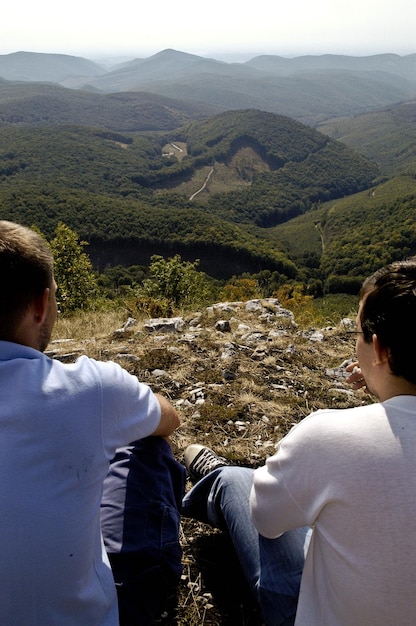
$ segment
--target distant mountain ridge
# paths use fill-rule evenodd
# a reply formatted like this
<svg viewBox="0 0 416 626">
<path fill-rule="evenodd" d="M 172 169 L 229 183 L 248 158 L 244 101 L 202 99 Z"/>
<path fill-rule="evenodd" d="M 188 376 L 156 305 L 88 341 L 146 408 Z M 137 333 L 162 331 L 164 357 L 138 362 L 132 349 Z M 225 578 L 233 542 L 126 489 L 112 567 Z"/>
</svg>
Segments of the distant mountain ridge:
<svg viewBox="0 0 416 626">
<path fill-rule="evenodd" d="M 416 98 L 416 54 L 404 56 L 389 54 L 360 57 L 352 57 L 337 55 L 305 56 L 292 59 L 263 54 L 244 63 L 231 63 L 168 49 L 144 59 L 136 59 L 110 69 L 83 58 L 64 55 L 21 52 L 0 56 L 0 78 L 11 81 L 52 82 L 69 88 L 99 93 L 134 92 L 140 91 L 157 94 L 180 101 L 211 107 L 211 111 L 253 108 L 290 116 L 306 124 L 314 125 L 335 117 L 359 114 Z"/>
<path fill-rule="evenodd" d="M 175 128 L 193 120 L 203 119 L 218 112 L 218 108 L 209 104 L 186 102 L 147 92 L 103 93 L 69 89 L 53 83 L 35 83 L 2 81 L 0 78 L 0 121 L 8 124 L 31 125 L 56 125 L 75 124 L 85 126 L 96 126 L 122 132 L 133 132 L 151 130 L 167 130 Z"/>
<path fill-rule="evenodd" d="M 71 77 L 76 76 L 92 77 L 102 75 L 106 70 L 98 64 L 85 58 L 62 54 L 42 53 L 37 53 L 22 51 L 5 55 L 0 55 L 0 76 L 5 79 L 15 81 L 51 82 L 60 83 Z"/>
<path fill-rule="evenodd" d="M 159 79 L 176 78 L 180 75 L 205 72 L 222 74 L 235 72 L 246 76 L 255 75 L 259 72 L 281 76 L 285 76 L 312 71 L 333 70 L 342 70 L 372 72 L 385 72 L 401 76 L 412 82 L 416 81 L 416 53 L 403 56 L 389 53 L 366 56 L 355 56 L 328 54 L 318 55 L 307 55 L 291 58 L 287 58 L 276 55 L 260 55 L 242 63 L 231 63 L 171 49 L 165 49 L 149 57 L 133 59 L 116 65 L 116 69 L 108 69 L 107 65 L 81 57 L 63 54 L 22 51 L 0 55 L 0 76 L 9 80 L 46 81 L 60 82 L 70 76 L 100 76 L 107 73 L 112 74 L 141 67 L 143 78 Z"/>
<path fill-rule="evenodd" d="M 416 54 L 401 56 L 394 54 L 381 54 L 361 57 L 353 56 L 327 54 L 314 56 L 310 55 L 302 56 L 289 59 L 272 55 L 262 55 L 245 62 L 249 66 L 270 73 L 275 73 L 279 75 L 289 75 L 311 71 L 330 70 L 341 70 L 367 72 L 385 72 L 397 75 L 412 81 L 416 80 Z"/>
</svg>

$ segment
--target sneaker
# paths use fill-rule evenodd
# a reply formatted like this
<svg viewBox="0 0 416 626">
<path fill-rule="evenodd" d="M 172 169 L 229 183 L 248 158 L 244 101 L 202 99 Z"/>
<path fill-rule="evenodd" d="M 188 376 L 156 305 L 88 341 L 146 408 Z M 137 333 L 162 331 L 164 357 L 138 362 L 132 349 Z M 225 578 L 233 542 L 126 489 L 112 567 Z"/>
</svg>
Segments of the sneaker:
<svg viewBox="0 0 416 626">
<path fill-rule="evenodd" d="M 197 444 L 191 444 L 186 449 L 184 453 L 184 460 L 190 478 L 193 483 L 197 482 L 215 469 L 229 464 L 227 460 L 217 455 L 214 451 L 207 447 Z"/>
</svg>

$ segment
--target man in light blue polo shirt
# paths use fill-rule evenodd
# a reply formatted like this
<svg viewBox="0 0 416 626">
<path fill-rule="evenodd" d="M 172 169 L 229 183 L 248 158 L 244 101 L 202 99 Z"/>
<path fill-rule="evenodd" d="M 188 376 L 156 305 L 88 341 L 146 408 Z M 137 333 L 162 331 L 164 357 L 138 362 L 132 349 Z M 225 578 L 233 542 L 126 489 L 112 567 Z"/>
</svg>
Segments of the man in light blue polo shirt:
<svg viewBox="0 0 416 626">
<path fill-rule="evenodd" d="M 179 425 L 178 414 L 168 402 L 115 363 L 96 361 L 83 356 L 75 364 L 63 364 L 42 354 L 49 341 L 57 313 L 52 255 L 44 241 L 33 230 L 2 220 L 0 226 L 0 510 L 0 623 L 5 625 L 118 626 L 117 596 L 100 529 L 100 506 L 104 480 L 117 448 L 149 436 L 168 437 Z"/>
</svg>

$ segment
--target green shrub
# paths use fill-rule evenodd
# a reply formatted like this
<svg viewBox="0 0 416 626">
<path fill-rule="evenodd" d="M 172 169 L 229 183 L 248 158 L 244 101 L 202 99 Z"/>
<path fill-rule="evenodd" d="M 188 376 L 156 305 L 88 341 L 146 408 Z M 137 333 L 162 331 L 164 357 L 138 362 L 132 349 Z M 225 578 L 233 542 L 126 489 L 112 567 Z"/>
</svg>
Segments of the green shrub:
<svg viewBox="0 0 416 626">
<path fill-rule="evenodd" d="M 142 285 L 137 291 L 138 301 L 152 298 L 169 302 L 172 308 L 198 306 L 208 302 L 211 290 L 209 279 L 204 273 L 197 270 L 200 261 L 190 262 L 183 261 L 178 254 L 167 260 L 157 254 L 151 257 L 150 273 L 151 278 L 145 280 Z"/>
<path fill-rule="evenodd" d="M 90 259 L 84 251 L 85 243 L 79 241 L 78 235 L 63 223 L 59 222 L 55 232 L 55 236 L 50 243 L 54 258 L 54 272 L 57 285 L 57 299 L 60 312 L 66 314 L 71 313 L 79 309 L 87 309 L 93 307 L 98 295 L 98 288 Z"/>
</svg>

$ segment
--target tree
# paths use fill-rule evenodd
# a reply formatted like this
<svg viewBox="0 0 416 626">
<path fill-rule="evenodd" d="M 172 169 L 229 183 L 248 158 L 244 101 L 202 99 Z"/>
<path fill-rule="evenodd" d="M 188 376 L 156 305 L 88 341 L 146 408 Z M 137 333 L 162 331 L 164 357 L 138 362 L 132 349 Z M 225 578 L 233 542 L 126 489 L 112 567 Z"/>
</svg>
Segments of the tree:
<svg viewBox="0 0 416 626">
<path fill-rule="evenodd" d="M 253 278 L 238 277 L 232 279 L 224 288 L 221 295 L 223 299 L 230 301 L 235 301 L 248 300 L 261 297 L 257 280 Z"/>
<path fill-rule="evenodd" d="M 150 273 L 151 277 L 143 282 L 143 286 L 139 289 L 139 296 L 145 296 L 155 298 L 161 298 L 171 303 L 174 307 L 194 305 L 200 304 L 208 300 L 210 291 L 210 285 L 206 275 L 197 269 L 199 265 L 199 259 L 192 263 L 183 261 L 178 254 L 167 260 L 161 256 L 155 255 L 151 257 Z"/>
<path fill-rule="evenodd" d="M 85 242 L 80 242 L 78 235 L 63 223 L 59 222 L 55 232 L 55 236 L 50 245 L 54 258 L 54 272 L 57 285 L 57 299 L 60 312 L 67 314 L 79 309 L 87 309 L 91 307 L 98 294 L 98 289 L 91 262 L 88 256 L 83 250 L 86 244 Z"/>
</svg>

